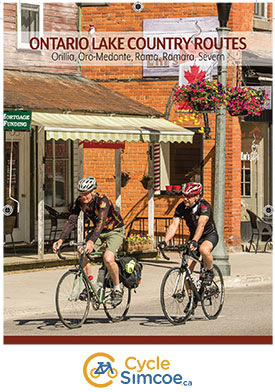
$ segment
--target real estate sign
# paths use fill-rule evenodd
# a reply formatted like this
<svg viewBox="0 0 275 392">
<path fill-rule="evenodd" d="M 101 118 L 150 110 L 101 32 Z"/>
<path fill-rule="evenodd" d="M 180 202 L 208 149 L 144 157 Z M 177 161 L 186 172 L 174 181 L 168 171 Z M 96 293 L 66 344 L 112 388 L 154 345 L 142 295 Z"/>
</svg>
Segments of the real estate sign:
<svg viewBox="0 0 275 392">
<path fill-rule="evenodd" d="M 20 130 L 29 131 L 31 128 L 31 116 L 32 112 L 30 111 L 23 111 L 18 110 L 14 111 L 5 111 L 3 121 L 5 131 L 6 130 Z"/>
</svg>

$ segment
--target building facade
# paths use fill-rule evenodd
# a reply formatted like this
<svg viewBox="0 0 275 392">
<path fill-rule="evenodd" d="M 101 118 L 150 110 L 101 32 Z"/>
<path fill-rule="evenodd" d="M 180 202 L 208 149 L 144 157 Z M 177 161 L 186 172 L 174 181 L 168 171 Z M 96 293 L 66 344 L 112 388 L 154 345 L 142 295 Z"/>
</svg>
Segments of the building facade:
<svg viewBox="0 0 275 392">
<path fill-rule="evenodd" d="M 47 32 L 65 34 L 81 32 L 88 36 L 92 23 L 96 35 L 105 32 L 129 32 L 144 35 L 154 26 L 165 25 L 167 31 L 180 21 L 184 24 L 193 20 L 218 22 L 216 3 L 145 3 L 142 12 L 135 12 L 132 3 L 28 3 L 6 3 L 4 9 L 6 41 L 5 46 L 5 66 L 8 98 L 5 102 L 5 110 L 25 109 L 46 113 L 94 113 L 104 106 L 104 114 L 113 115 L 163 116 L 171 122 L 194 132 L 193 143 L 165 141 L 157 143 L 124 140 L 121 149 L 121 170 L 130 174 L 130 181 L 121 191 L 121 211 L 128 229 L 135 217 L 144 218 L 143 232 L 148 230 L 149 205 L 148 191 L 140 182 L 144 175 L 151 174 L 155 179 L 154 208 L 155 224 L 161 237 L 168 222 L 165 218 L 172 217 L 176 206 L 180 201 L 180 194 L 166 190 L 166 185 L 178 186 L 189 181 L 201 181 L 204 186 L 204 196 L 212 205 L 214 201 L 215 123 L 215 114 L 193 116 L 188 113 L 178 113 L 172 102 L 174 88 L 178 83 L 179 63 L 173 65 L 173 72 L 160 69 L 166 64 L 142 63 L 132 66 L 89 65 L 77 62 L 60 66 L 53 64 L 49 68 L 47 60 L 47 52 L 30 50 L 29 41 L 34 31 L 37 37 L 43 37 Z M 225 182 L 225 242 L 229 250 L 241 249 L 241 222 L 247 221 L 247 208 L 262 216 L 263 207 L 271 202 L 272 155 L 271 146 L 272 133 L 270 107 L 256 122 L 254 117 L 236 118 L 227 115 L 226 121 Z M 108 194 L 114 201 L 117 197 L 115 173 L 116 159 L 114 145 L 105 146 L 98 142 L 82 143 L 78 140 L 45 139 L 44 180 L 45 203 L 59 211 L 64 211 L 76 195 L 75 184 L 81 176 L 93 175 L 98 179 L 99 190 Z M 30 133 L 5 131 L 5 199 L 10 191 L 10 156 L 13 149 L 11 193 L 20 203 L 20 215 L 16 222 L 15 240 L 25 242 L 38 241 L 38 201 L 39 197 L 38 174 L 38 124 Z M 261 31 L 271 35 L 272 4 L 232 3 L 228 27 L 234 32 Z M 228 81 L 230 85 L 272 86 L 272 76 L 270 57 L 254 52 L 253 68 L 248 61 L 244 67 L 228 66 Z M 104 88 L 105 93 L 94 87 L 85 85 L 87 78 Z M 78 82 L 78 88 L 88 92 L 79 96 L 74 88 Z M 50 231 L 50 220 L 45 219 L 45 233 Z M 210 132 L 202 133 L 201 128 L 207 128 L 207 120 Z M 117 100 L 122 102 L 121 107 L 114 109 Z M 132 99 L 138 103 L 130 110 Z M 47 90 L 42 90 L 43 80 L 47 86 Z M 107 98 L 98 99 L 101 93 Z M 136 224 L 135 231 L 139 233 L 140 229 Z M 183 234 L 189 235 L 186 226 Z M 11 95 L 14 89 L 17 95 Z"/>
<path fill-rule="evenodd" d="M 203 116 L 196 117 L 196 122 L 185 113 L 177 113 L 176 106 L 169 107 L 169 97 L 179 77 L 151 73 L 146 75 L 146 69 L 144 65 L 134 67 L 88 66 L 82 67 L 82 74 L 111 89 L 116 90 L 144 104 L 149 105 L 163 113 L 170 109 L 169 120 L 188 127 L 195 131 L 194 141 L 192 145 L 177 143 L 163 143 L 160 147 L 160 183 L 161 195 L 155 194 L 155 217 L 171 216 L 180 199 L 175 195 L 164 194 L 167 185 L 179 185 L 190 180 L 203 181 L 205 197 L 212 205 L 214 200 L 213 189 L 215 175 L 214 170 L 215 148 L 215 114 L 208 114 L 211 139 L 207 139 L 199 131 L 200 127 L 205 126 Z M 229 249 L 240 249 L 241 241 L 241 221 L 249 219 L 242 205 L 253 210 L 262 216 L 264 206 L 271 203 L 271 195 L 269 190 L 271 179 L 271 157 L 267 152 L 271 145 L 271 117 L 265 114 L 256 122 L 254 116 L 247 119 L 226 116 L 225 185 L 225 243 Z M 82 31 L 88 30 L 90 23 L 94 25 L 96 32 L 107 31 L 127 31 L 145 33 L 148 25 L 159 23 L 164 30 L 165 23 L 171 21 L 170 28 L 181 19 L 186 22 L 192 19 L 217 18 L 216 3 L 183 3 L 161 4 L 155 3 L 145 4 L 141 13 L 133 12 L 132 4 L 108 3 L 86 6 L 82 3 Z M 122 194 L 123 215 L 130 220 L 135 216 L 147 216 L 146 194 L 139 182 L 143 174 L 147 169 L 145 162 L 148 149 L 146 145 L 137 145 L 133 143 L 127 144 L 123 154 L 123 170 L 129 171 L 132 178 Z M 239 32 L 264 31 L 271 34 L 272 4 L 258 5 L 251 3 L 232 3 L 228 26 L 232 31 Z M 104 158 L 95 162 L 91 158 L 96 151 L 88 148 L 84 153 L 86 172 L 103 173 L 100 169 L 103 164 Z M 248 78 L 241 76 L 238 67 L 230 66 L 227 78 L 229 85 L 251 85 Z M 270 64 L 265 64 L 264 70 L 256 66 L 243 67 L 243 73 L 252 68 L 254 73 L 269 76 L 269 81 L 255 77 L 253 85 L 271 85 L 270 75 L 271 71 Z M 256 140 L 259 157 L 259 162 L 250 161 L 249 169 L 244 153 L 250 151 L 254 137 L 254 132 L 258 136 Z M 110 177 L 99 174 L 108 192 L 112 192 L 112 182 Z M 129 159 L 129 155 L 136 154 L 136 160 Z M 109 152 L 105 151 L 103 155 L 109 158 Z"/>
</svg>

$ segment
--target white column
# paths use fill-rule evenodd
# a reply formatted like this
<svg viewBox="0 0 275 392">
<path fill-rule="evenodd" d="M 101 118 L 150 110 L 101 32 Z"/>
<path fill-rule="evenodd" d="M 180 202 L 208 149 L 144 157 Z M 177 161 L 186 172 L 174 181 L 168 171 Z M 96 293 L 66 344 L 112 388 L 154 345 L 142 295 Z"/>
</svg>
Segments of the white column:
<svg viewBox="0 0 275 392">
<path fill-rule="evenodd" d="M 153 245 L 154 243 L 154 187 L 151 188 L 153 189 L 149 189 L 148 194 L 148 233 L 152 240 Z M 148 153 L 148 173 L 150 176 L 154 176 L 154 156 L 153 158 L 154 152 L 154 143 L 148 143 L 149 150 Z"/>
<path fill-rule="evenodd" d="M 83 242 L 84 238 L 84 213 L 81 211 L 78 218 L 77 225 L 77 242 Z M 79 153 L 78 157 L 79 161 L 78 163 L 79 167 L 79 175 L 80 173 L 79 181 L 84 175 L 84 158 L 83 143 L 80 147 L 79 145 Z"/>
<path fill-rule="evenodd" d="M 44 127 L 39 127 L 37 136 L 38 154 L 38 257 L 41 261 L 44 256 L 44 173 L 45 169 L 44 165 L 45 145 L 45 136 Z"/>
<path fill-rule="evenodd" d="M 121 150 L 119 149 L 115 149 L 115 169 L 116 187 L 116 208 L 119 213 L 121 212 Z"/>
</svg>

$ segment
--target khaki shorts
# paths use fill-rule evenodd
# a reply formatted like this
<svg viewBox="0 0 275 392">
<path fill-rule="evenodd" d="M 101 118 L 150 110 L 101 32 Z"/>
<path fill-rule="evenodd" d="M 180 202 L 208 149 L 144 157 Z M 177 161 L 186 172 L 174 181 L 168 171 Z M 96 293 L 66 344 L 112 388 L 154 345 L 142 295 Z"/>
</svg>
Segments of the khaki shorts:
<svg viewBox="0 0 275 392">
<path fill-rule="evenodd" d="M 99 251 L 102 246 L 105 242 L 107 248 L 103 251 L 110 251 L 114 254 L 116 255 L 116 254 L 123 242 L 123 240 L 125 233 L 125 228 L 124 226 L 120 228 L 117 228 L 109 232 L 100 234 L 99 238 L 96 241 L 94 246 L 94 250 L 95 252 Z"/>
</svg>

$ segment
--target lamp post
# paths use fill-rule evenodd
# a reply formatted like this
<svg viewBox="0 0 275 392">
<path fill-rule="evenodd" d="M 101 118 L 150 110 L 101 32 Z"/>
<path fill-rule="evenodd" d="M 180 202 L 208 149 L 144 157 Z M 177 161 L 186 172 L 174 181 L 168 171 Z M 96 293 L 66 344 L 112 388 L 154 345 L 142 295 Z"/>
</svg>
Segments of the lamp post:
<svg viewBox="0 0 275 392">
<path fill-rule="evenodd" d="M 228 254 L 225 247 L 224 238 L 224 212 L 225 178 L 225 140 L 226 118 L 226 110 L 225 106 L 222 106 L 217 109 L 216 116 L 215 156 L 215 173 L 214 196 L 214 209 L 213 207 L 214 218 L 219 236 L 219 241 L 213 252 L 215 262 L 220 268 L 224 276 L 230 275 L 231 271 Z M 217 28 L 219 39 L 220 40 L 228 35 L 230 29 L 226 27 L 229 17 L 231 3 L 218 3 L 217 5 L 220 27 Z M 220 52 L 221 55 L 219 64 L 218 81 L 224 86 L 226 86 L 227 74 L 227 53 L 226 48 L 222 44 Z"/>
</svg>

